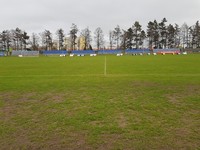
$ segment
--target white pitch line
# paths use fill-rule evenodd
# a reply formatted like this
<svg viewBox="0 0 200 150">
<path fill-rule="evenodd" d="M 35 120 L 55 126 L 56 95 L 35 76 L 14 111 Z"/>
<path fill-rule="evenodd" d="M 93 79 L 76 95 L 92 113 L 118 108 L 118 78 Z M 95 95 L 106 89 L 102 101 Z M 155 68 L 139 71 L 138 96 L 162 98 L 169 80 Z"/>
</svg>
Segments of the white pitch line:
<svg viewBox="0 0 200 150">
<path fill-rule="evenodd" d="M 8 76 L 4 75 L 3 77 L 1 74 L 0 78 L 21 78 L 36 77 L 101 77 L 106 75 L 108 77 L 125 77 L 140 76 L 160 76 L 167 77 L 165 76 L 176 77 L 196 77 L 200 76 L 200 74 L 110 74 L 108 75 L 105 71 L 104 74 L 86 74 L 72 75 L 74 74 L 70 75 L 26 75 L 12 76 Z"/>
<path fill-rule="evenodd" d="M 80 75 L 26 75 L 12 76 L 0 76 L 0 78 L 20 78 L 35 77 L 80 77 L 95 76 L 103 76 L 103 74 L 82 74 L 84 75 L 78 74 Z"/>
<path fill-rule="evenodd" d="M 104 66 L 104 76 L 108 75 L 107 74 L 107 62 L 106 57 L 105 55 Z"/>
</svg>

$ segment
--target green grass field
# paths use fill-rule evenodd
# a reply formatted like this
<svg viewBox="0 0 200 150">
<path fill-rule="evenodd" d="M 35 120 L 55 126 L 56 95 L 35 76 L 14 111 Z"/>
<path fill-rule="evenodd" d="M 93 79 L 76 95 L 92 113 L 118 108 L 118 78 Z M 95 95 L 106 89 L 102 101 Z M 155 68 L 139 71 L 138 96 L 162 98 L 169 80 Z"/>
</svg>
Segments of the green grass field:
<svg viewBox="0 0 200 150">
<path fill-rule="evenodd" d="M 0 57 L 0 149 L 14 149 L 50 149 L 54 150 L 59 149 L 96 149 L 100 150 L 149 149 L 200 149 L 200 54 L 190 55 L 142 56 L 128 56 L 118 57 L 110 55 L 106 56 L 106 76 L 105 73 L 105 56 L 89 57 L 44 57 L 32 58 Z"/>
</svg>

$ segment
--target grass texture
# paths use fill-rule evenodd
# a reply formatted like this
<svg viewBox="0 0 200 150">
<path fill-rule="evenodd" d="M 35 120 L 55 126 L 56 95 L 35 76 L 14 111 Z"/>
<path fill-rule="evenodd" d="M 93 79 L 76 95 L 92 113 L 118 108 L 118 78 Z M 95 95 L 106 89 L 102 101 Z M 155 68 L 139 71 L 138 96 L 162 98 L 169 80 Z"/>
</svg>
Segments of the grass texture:
<svg viewBox="0 0 200 150">
<path fill-rule="evenodd" d="M 44 57 L 30 58 L 4 57 L 0 58 L 0 149 L 73 149 L 96 149 L 100 150 L 133 149 L 198 149 L 200 145 L 200 54 L 191 55 L 139 56 L 127 56 L 117 57 L 112 55 L 92 57 L 87 56 L 83 57 Z M 105 72 L 105 62 L 106 64 L 106 75 Z"/>
</svg>

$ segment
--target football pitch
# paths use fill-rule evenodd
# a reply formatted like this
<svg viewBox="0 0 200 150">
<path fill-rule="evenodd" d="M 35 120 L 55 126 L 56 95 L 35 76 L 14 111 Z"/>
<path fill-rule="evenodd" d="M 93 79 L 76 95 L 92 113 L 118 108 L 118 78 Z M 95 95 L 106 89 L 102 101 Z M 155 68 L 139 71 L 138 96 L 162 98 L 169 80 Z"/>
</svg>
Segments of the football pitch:
<svg viewBox="0 0 200 150">
<path fill-rule="evenodd" d="M 20 58 L 16 57 L 0 57 L 0 149 L 71 149 L 92 149 L 106 150 L 125 149 L 200 149 L 200 54 L 191 54 L 189 55 L 129 56 L 118 57 L 111 55 L 92 57 L 87 56 L 83 57 L 30 57 L 32 58 L 24 57 Z"/>
</svg>

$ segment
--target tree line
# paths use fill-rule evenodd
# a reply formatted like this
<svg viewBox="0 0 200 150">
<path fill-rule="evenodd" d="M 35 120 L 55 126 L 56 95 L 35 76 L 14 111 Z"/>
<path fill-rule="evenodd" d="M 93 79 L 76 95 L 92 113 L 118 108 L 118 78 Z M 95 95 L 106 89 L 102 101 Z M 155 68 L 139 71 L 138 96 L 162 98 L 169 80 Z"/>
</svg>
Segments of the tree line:
<svg viewBox="0 0 200 150">
<path fill-rule="evenodd" d="M 159 23 L 157 20 L 149 21 L 147 25 L 146 31 L 142 29 L 142 25 L 137 21 L 134 22 L 132 26 L 127 29 L 121 29 L 118 24 L 114 29 L 109 31 L 107 41 L 105 40 L 105 36 L 102 29 L 100 27 L 96 28 L 94 32 L 94 36 L 92 38 L 92 33 L 89 27 L 79 30 L 76 24 L 72 24 L 68 33 L 65 34 L 63 29 L 58 29 L 55 34 L 56 36 L 53 40 L 53 34 L 50 30 L 46 30 L 40 33 L 32 33 L 32 35 L 28 35 L 24 30 L 18 28 L 10 30 L 3 30 L 0 34 L 0 50 L 4 50 L 9 51 L 10 49 L 17 50 L 23 50 L 27 49 L 34 50 L 50 50 L 54 49 L 61 50 L 74 50 L 83 49 L 81 50 L 93 49 L 94 46 L 97 50 L 102 49 L 129 49 L 148 48 L 152 49 L 161 48 L 200 48 L 200 25 L 198 20 L 193 26 L 189 26 L 185 23 L 180 26 L 177 24 L 167 24 L 167 19 L 163 18 Z M 92 47 L 92 40 L 94 42 Z"/>
</svg>

